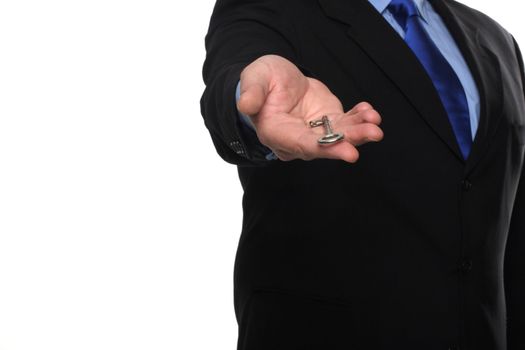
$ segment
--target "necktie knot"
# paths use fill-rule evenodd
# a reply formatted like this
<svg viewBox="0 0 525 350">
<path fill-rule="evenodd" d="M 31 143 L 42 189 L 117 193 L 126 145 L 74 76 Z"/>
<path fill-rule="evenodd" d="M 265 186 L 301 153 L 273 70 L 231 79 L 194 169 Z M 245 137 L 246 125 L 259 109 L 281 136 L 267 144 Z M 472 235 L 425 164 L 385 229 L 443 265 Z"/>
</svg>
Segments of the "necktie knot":
<svg viewBox="0 0 525 350">
<path fill-rule="evenodd" d="M 416 16 L 420 16 L 418 10 L 413 0 L 392 0 L 387 8 L 392 14 L 401 27 L 406 31 L 407 23 L 408 18 Z"/>
</svg>

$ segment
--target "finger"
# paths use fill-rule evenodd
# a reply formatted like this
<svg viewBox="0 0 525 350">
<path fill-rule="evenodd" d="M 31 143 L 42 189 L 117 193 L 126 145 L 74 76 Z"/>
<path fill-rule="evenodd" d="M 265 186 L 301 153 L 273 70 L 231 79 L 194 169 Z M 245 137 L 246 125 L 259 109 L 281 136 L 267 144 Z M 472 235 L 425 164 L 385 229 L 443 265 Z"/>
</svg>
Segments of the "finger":
<svg viewBox="0 0 525 350">
<path fill-rule="evenodd" d="M 358 113 L 362 121 L 362 122 L 366 122 L 378 125 L 381 123 L 382 119 L 379 113 L 374 109 L 368 109 Z"/>
<path fill-rule="evenodd" d="M 373 107 L 368 102 L 362 101 L 364 102 L 360 102 L 353 107 L 352 109 L 345 113 L 348 115 L 356 114 L 357 113 L 371 109 L 373 109 Z"/>
<path fill-rule="evenodd" d="M 351 114 L 345 113 L 343 117 L 338 120 L 336 124 L 338 125 L 353 124 L 370 123 L 378 125 L 381 123 L 382 119 L 379 113 L 374 109 L 367 109 Z"/>
<path fill-rule="evenodd" d="M 320 152 L 323 158 L 334 159 L 339 159 L 351 163 L 355 163 L 359 158 L 359 153 L 355 146 L 347 142 L 340 142 L 330 145 L 319 145 Z"/>
<path fill-rule="evenodd" d="M 258 114 L 265 102 L 269 89 L 269 84 L 270 80 L 269 73 L 265 67 L 261 65 L 257 65 L 259 66 L 247 67 L 241 75 L 240 86 L 240 97 L 237 103 L 237 108 L 241 113 L 252 116 Z"/>
<path fill-rule="evenodd" d="M 382 140 L 384 136 L 383 132 L 377 125 L 370 123 L 363 123 L 361 124 L 351 125 L 343 129 L 343 132 L 345 136 L 345 140 L 356 146 L 358 146 L 368 142 L 377 142 Z"/>
</svg>

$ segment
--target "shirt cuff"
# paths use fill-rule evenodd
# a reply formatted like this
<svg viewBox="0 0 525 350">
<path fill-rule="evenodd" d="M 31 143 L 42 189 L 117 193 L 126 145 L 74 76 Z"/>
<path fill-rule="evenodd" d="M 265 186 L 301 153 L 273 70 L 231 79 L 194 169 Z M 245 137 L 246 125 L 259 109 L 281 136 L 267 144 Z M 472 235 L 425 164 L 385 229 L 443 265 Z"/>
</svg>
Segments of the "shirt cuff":
<svg viewBox="0 0 525 350">
<path fill-rule="evenodd" d="M 251 137 L 257 138 L 255 131 L 255 127 L 250 117 L 244 114 L 237 110 L 241 124 L 252 132 Z M 278 158 L 269 148 L 257 142 L 261 145 L 260 149 L 265 153 L 265 158 L 268 160 L 277 160 Z M 237 84 L 235 96 L 237 103 L 240 97 L 240 80 Z"/>
</svg>

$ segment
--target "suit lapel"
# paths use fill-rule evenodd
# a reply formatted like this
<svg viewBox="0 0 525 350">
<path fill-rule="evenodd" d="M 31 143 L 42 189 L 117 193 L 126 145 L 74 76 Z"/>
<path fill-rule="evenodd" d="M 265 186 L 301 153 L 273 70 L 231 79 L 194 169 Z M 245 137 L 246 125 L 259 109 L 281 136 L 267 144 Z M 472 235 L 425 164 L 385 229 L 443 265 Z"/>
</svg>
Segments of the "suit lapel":
<svg viewBox="0 0 525 350">
<path fill-rule="evenodd" d="M 471 151 L 466 163 L 465 175 L 469 174 L 479 162 L 487 150 L 499 124 L 502 106 L 502 83 L 501 70 L 497 57 L 490 48 L 490 44 L 485 42 L 479 34 L 478 28 L 479 24 L 461 10 L 461 5 L 450 1 L 438 0 L 431 0 L 432 7 L 440 16 L 449 30 L 467 63 L 478 88 L 480 97 L 480 120 Z"/>
<path fill-rule="evenodd" d="M 344 23 L 348 26 L 348 34 L 367 54 L 401 91 L 421 116 L 456 156 L 459 160 L 463 161 L 457 141 L 439 96 L 430 78 L 417 58 L 402 39 L 367 0 L 342 1 L 338 0 L 319 0 L 320 5 L 328 17 Z M 455 40 L 469 67 L 478 88 L 480 96 L 480 120 L 470 155 L 466 161 L 465 173 L 470 173 L 486 151 L 497 128 L 502 105 L 502 84 L 499 64 L 495 55 L 490 49 L 490 43 L 483 43 L 483 38 L 478 34 L 477 23 L 473 20 L 471 15 L 462 11 L 459 4 L 443 0 L 430 0 L 434 9 L 441 17 Z"/>
<path fill-rule="evenodd" d="M 415 55 L 398 34 L 382 16 L 367 0 L 360 0 L 344 1 L 338 0 L 319 0 L 320 5 L 327 16 L 348 25 L 348 34 L 391 80 L 395 84 L 421 116 L 456 156 L 459 160 L 463 161 L 457 141 L 439 96 L 429 76 Z"/>
</svg>

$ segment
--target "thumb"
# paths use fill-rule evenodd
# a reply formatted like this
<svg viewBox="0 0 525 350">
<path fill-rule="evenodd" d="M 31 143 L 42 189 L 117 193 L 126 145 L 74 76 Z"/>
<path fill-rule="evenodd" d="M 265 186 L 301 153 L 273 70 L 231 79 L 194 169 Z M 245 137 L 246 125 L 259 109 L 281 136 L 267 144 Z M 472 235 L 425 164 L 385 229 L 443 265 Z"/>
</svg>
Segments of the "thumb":
<svg viewBox="0 0 525 350">
<path fill-rule="evenodd" d="M 262 67 L 253 67 L 254 69 L 250 69 L 252 67 L 248 67 L 241 75 L 240 86 L 240 97 L 237 103 L 237 108 L 242 113 L 251 116 L 258 114 L 262 108 L 264 104 L 269 91 L 269 83 L 270 81 L 269 72 Z"/>
</svg>

